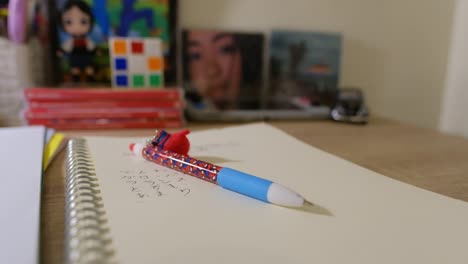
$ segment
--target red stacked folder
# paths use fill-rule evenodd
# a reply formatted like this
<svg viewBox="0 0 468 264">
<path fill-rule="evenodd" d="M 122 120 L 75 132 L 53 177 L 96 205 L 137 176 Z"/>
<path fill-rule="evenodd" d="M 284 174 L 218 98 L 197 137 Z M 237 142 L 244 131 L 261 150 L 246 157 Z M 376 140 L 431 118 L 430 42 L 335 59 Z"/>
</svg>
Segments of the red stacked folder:
<svg viewBox="0 0 468 264">
<path fill-rule="evenodd" d="M 61 130 L 76 129 L 99 129 L 122 128 L 171 128 L 183 126 L 184 121 L 183 111 L 184 107 L 183 94 L 182 90 L 173 88 L 145 90 L 120 90 L 101 88 L 88 89 L 80 88 L 67 89 L 61 88 L 31 88 L 25 90 L 25 96 L 27 103 L 27 107 L 24 112 L 24 117 L 29 125 L 43 125 Z"/>
</svg>

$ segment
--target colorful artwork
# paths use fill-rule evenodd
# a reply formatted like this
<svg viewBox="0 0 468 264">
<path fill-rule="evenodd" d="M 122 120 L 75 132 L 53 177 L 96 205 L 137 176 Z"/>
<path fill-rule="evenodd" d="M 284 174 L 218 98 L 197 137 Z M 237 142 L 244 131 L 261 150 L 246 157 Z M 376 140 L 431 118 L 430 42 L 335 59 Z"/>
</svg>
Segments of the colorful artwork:
<svg viewBox="0 0 468 264">
<path fill-rule="evenodd" d="M 163 67 L 162 44 L 158 38 L 117 38 L 109 38 L 110 55 L 111 59 L 112 85 L 115 87 L 152 88 L 163 87 Z"/>
<path fill-rule="evenodd" d="M 302 32 L 280 31 L 273 31 L 271 35 L 270 50 L 270 95 L 274 98 L 299 98 L 301 102 L 312 105 L 330 104 L 335 92 L 338 88 L 339 82 L 341 51 L 341 35 L 330 33 Z"/>
<path fill-rule="evenodd" d="M 58 68 L 60 79 L 56 82 L 63 83 L 111 83 L 111 77 L 108 41 L 110 37 L 153 37 L 161 39 L 164 59 L 164 71 L 165 79 L 174 82 L 176 78 L 175 59 L 175 18 L 176 0 L 57 0 L 57 8 L 59 15 L 56 53 L 59 59 Z"/>
<path fill-rule="evenodd" d="M 183 67 L 184 87 L 188 95 L 198 101 L 199 107 L 219 109 L 237 109 L 258 108 L 262 91 L 263 55 L 263 49 L 264 39 L 262 34 L 253 34 L 200 30 L 183 31 Z"/>
</svg>

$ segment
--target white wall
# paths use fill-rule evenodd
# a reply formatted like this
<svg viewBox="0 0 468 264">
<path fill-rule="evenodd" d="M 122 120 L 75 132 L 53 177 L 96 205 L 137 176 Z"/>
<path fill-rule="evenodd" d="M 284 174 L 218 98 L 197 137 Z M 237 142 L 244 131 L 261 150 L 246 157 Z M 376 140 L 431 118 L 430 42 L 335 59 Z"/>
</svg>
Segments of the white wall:
<svg viewBox="0 0 468 264">
<path fill-rule="evenodd" d="M 453 0 L 269 0 L 180 0 L 180 22 L 182 28 L 213 28 L 269 32 L 272 28 L 342 32 L 344 36 L 344 53 L 341 86 L 357 86 L 363 88 L 372 113 L 378 115 L 433 128 L 438 126 L 445 75 L 452 19 Z"/>
<path fill-rule="evenodd" d="M 468 0 L 456 0 L 456 11 L 454 17 L 454 23 L 451 50 L 450 51 L 449 62 L 447 74 L 447 82 L 441 117 L 441 127 L 442 131 L 463 135 L 468 137 L 468 53 Z"/>
</svg>

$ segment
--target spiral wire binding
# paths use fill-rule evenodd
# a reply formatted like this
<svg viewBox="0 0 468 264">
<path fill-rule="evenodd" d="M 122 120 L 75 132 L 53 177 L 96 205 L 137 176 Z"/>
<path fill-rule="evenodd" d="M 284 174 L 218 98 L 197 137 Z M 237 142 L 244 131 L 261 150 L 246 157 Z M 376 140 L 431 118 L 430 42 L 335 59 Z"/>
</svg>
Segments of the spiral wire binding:
<svg viewBox="0 0 468 264">
<path fill-rule="evenodd" d="M 109 231 L 98 183 L 92 159 L 87 146 L 86 140 L 82 138 L 79 138 L 70 140 L 67 147 L 66 168 L 65 223 L 65 257 L 66 263 L 73 264 L 88 264 L 115 263 L 114 256 L 114 252 L 111 247 L 111 240 L 109 236 Z"/>
</svg>

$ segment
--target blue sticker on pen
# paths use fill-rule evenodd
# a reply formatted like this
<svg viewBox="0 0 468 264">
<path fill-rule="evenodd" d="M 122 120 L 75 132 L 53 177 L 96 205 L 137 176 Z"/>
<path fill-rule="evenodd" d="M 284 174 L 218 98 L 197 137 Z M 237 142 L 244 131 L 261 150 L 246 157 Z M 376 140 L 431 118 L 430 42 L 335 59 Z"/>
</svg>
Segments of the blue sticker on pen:
<svg viewBox="0 0 468 264">
<path fill-rule="evenodd" d="M 268 202 L 267 196 L 268 190 L 272 182 L 258 177 L 225 167 L 218 172 L 217 184 L 227 189 L 252 197 L 263 201 Z"/>
</svg>

